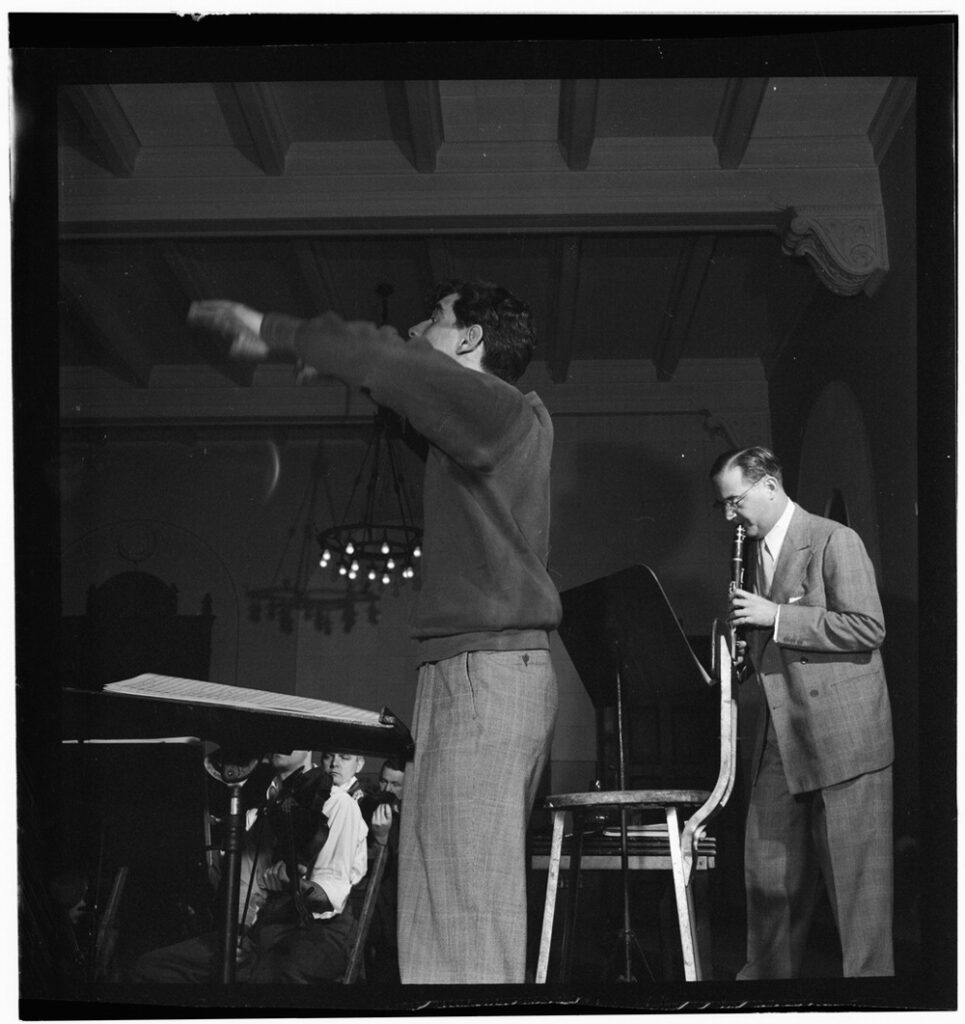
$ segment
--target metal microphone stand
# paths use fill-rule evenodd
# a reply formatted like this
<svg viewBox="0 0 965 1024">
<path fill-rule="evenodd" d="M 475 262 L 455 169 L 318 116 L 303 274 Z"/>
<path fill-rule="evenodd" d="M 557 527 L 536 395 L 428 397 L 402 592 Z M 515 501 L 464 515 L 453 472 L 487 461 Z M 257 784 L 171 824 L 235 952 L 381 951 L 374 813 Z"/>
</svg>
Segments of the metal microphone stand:
<svg viewBox="0 0 965 1024">
<path fill-rule="evenodd" d="M 241 799 L 242 787 L 260 761 L 260 757 L 249 758 L 238 755 L 228 755 L 219 751 L 205 758 L 205 768 L 211 776 L 227 786 L 229 793 L 229 811 L 226 819 L 225 840 L 225 878 L 220 969 L 220 981 L 227 985 L 235 980 L 236 956 L 238 936 L 238 906 L 240 890 L 241 853 L 243 848 L 245 831 L 245 817 Z"/>
</svg>

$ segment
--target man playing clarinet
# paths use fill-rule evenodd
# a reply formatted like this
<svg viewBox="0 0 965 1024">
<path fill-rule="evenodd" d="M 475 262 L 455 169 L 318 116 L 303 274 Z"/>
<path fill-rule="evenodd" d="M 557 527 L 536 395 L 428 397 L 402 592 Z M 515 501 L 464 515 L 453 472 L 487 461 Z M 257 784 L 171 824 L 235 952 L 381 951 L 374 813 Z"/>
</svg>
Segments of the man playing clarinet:
<svg viewBox="0 0 965 1024">
<path fill-rule="evenodd" d="M 781 464 L 767 448 L 753 447 L 722 454 L 709 473 L 726 518 L 746 530 L 748 587 L 732 590 L 729 625 L 743 631 L 755 676 L 741 690 L 741 714 L 757 686 L 760 710 L 750 734 L 750 795 L 745 837 L 745 875 L 747 910 L 747 961 L 738 979 L 794 978 L 800 975 L 811 915 L 823 879 L 841 940 L 844 977 L 893 975 L 892 918 L 893 892 L 892 809 L 892 764 L 894 757 L 891 712 L 880 652 L 885 630 L 874 570 L 860 537 L 847 526 L 806 512 L 784 493 Z"/>
</svg>

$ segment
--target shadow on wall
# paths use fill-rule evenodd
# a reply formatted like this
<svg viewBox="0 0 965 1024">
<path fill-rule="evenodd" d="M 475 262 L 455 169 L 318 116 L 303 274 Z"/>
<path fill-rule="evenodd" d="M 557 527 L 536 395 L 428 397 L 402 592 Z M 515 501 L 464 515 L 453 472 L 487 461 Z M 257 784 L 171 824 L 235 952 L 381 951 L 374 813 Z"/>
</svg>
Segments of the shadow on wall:
<svg viewBox="0 0 965 1024">
<path fill-rule="evenodd" d="M 554 456 L 552 538 L 550 562 L 551 573 L 561 591 L 637 563 L 648 564 L 660 575 L 661 567 L 670 565 L 696 526 L 691 476 L 677 462 L 631 446 L 595 442 L 559 448 Z"/>
</svg>

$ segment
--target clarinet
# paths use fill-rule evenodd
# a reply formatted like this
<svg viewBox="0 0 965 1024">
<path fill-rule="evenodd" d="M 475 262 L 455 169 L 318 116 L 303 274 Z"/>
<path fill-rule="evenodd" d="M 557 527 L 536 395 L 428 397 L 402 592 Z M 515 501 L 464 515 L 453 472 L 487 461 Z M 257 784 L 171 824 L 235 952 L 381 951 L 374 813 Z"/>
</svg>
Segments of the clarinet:
<svg viewBox="0 0 965 1024">
<path fill-rule="evenodd" d="M 744 588 L 744 546 L 746 531 L 742 525 L 737 525 L 733 541 L 731 559 L 731 576 L 728 593 L 732 594 L 735 590 Z M 735 626 L 730 626 L 730 651 L 733 665 L 736 671 L 744 666 L 746 642 Z"/>
</svg>

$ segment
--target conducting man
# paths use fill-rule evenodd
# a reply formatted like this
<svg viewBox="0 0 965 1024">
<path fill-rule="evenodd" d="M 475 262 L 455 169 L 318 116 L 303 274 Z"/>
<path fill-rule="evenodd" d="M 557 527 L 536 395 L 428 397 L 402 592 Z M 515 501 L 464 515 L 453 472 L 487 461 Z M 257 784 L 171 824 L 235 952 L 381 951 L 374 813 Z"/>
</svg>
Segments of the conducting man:
<svg viewBox="0 0 965 1024">
<path fill-rule="evenodd" d="M 526 935 L 525 830 L 549 749 L 557 707 L 556 681 L 549 655 L 549 632 L 558 626 L 561 600 L 547 571 L 552 423 L 542 400 L 513 386 L 530 361 L 535 341 L 529 308 L 503 288 L 484 282 L 445 281 L 436 288 L 425 319 L 410 329 L 408 345 L 392 327 L 345 321 L 331 312 L 308 321 L 259 312 L 226 301 L 194 303 L 189 319 L 227 335 L 237 357 L 264 358 L 273 352 L 286 353 L 310 369 L 365 389 L 376 402 L 402 415 L 429 443 L 423 495 L 424 525 L 422 588 L 410 631 L 419 643 L 419 677 L 413 723 L 416 757 L 406 773 L 406 812 L 402 815 L 399 870 L 399 945 L 403 983 L 522 983 L 525 979 Z"/>
</svg>

